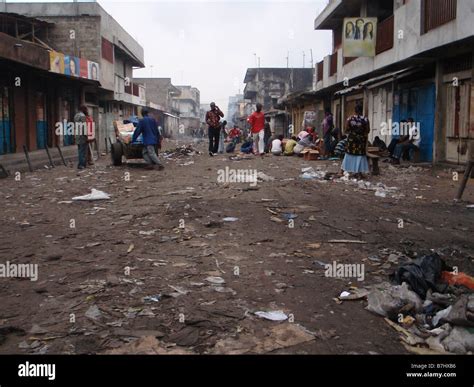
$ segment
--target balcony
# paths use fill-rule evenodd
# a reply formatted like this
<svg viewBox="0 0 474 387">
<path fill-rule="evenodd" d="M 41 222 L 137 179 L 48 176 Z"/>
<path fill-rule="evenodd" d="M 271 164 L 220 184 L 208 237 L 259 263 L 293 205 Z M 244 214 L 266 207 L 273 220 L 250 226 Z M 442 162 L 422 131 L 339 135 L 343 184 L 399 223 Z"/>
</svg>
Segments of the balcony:
<svg viewBox="0 0 474 387">
<path fill-rule="evenodd" d="M 451 21 L 456 19 L 457 15 L 457 0 L 422 0 L 422 25 L 423 33 L 426 33 L 447 23 Z"/>
</svg>

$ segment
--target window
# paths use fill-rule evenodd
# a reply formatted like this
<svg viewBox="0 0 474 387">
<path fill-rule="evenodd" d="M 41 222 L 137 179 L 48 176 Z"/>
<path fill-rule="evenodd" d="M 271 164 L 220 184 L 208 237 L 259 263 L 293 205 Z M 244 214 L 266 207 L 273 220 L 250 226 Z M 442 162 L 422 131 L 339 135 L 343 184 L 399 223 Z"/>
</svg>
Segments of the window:
<svg viewBox="0 0 474 387">
<path fill-rule="evenodd" d="M 112 43 L 106 39 L 102 37 L 102 58 L 106 60 L 111 63 L 114 63 L 114 48 Z"/>
<path fill-rule="evenodd" d="M 426 33 L 433 29 L 434 29 L 453 20 L 457 18 L 457 0 L 424 0 L 422 4 L 422 23 L 423 33 Z"/>
</svg>

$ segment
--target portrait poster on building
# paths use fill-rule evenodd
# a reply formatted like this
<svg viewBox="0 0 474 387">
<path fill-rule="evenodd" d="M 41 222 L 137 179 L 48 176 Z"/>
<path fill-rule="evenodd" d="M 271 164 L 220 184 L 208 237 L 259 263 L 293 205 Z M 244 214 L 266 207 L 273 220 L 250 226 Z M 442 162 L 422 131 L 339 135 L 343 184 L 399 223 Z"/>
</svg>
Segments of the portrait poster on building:
<svg viewBox="0 0 474 387">
<path fill-rule="evenodd" d="M 99 67 L 98 63 L 92 62 L 93 61 L 88 61 L 88 79 L 99 81 Z"/>
<path fill-rule="evenodd" d="M 79 77 L 80 66 L 80 62 L 78 58 L 71 56 L 66 56 L 64 57 L 65 69 L 64 74 L 70 76 Z"/>
<path fill-rule="evenodd" d="M 345 18 L 343 25 L 343 57 L 372 57 L 376 55 L 376 46 L 377 18 Z"/>
<path fill-rule="evenodd" d="M 64 55 L 61 53 L 53 51 L 50 51 L 50 70 L 55 73 L 64 74 Z"/>
</svg>

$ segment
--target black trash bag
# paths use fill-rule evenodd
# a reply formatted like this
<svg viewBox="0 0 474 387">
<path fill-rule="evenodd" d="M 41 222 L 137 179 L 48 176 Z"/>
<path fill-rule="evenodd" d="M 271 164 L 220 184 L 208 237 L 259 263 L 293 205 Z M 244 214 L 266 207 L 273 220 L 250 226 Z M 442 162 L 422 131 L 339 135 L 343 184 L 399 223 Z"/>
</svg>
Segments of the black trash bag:
<svg viewBox="0 0 474 387">
<path fill-rule="evenodd" d="M 399 285 L 405 282 L 409 285 L 413 291 L 419 295 L 422 299 L 426 299 L 426 294 L 429 289 L 439 292 L 441 292 L 437 285 L 437 283 L 442 271 L 449 270 L 445 262 L 444 262 L 437 253 L 430 255 L 421 257 L 416 259 L 409 263 L 401 265 L 390 277 L 392 281 Z"/>
</svg>

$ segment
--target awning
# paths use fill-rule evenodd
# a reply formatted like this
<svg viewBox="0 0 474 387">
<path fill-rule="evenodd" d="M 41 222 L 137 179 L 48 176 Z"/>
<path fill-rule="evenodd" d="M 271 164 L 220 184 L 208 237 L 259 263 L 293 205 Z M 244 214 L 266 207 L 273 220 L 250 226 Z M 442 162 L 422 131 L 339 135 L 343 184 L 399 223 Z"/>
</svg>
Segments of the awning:
<svg viewBox="0 0 474 387">
<path fill-rule="evenodd" d="M 176 116 L 166 112 L 163 112 L 163 114 L 170 117 L 179 119 L 181 117 Z"/>
<path fill-rule="evenodd" d="M 389 73 L 373 78 L 369 79 L 358 84 L 338 91 L 333 94 L 336 96 L 340 96 L 345 95 L 364 88 L 365 87 L 376 87 L 393 81 L 393 80 L 402 78 L 417 72 L 420 69 L 413 67 L 409 67 L 411 68 L 406 68 L 401 70 Z"/>
</svg>

